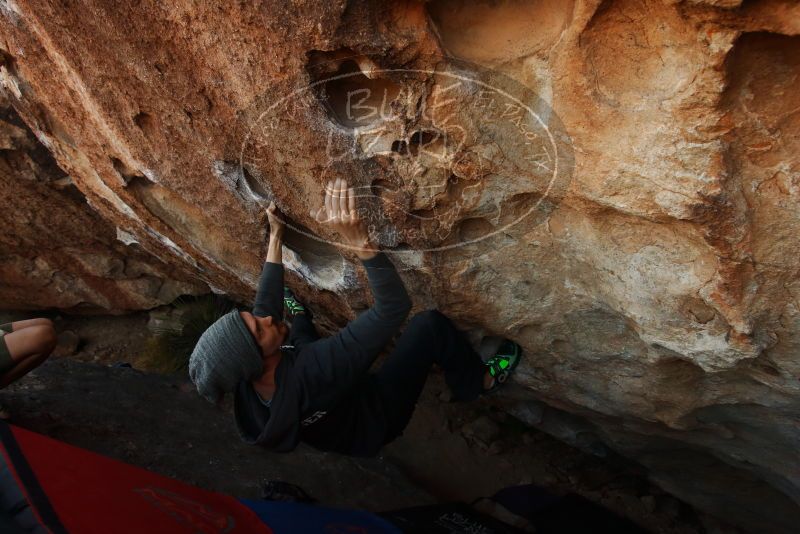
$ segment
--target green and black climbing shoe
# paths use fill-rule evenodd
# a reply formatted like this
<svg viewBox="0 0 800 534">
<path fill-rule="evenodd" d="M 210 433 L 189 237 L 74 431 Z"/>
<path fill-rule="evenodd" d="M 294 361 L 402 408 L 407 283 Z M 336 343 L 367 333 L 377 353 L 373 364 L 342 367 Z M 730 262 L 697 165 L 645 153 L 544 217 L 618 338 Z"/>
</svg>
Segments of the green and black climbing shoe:
<svg viewBox="0 0 800 534">
<path fill-rule="evenodd" d="M 486 392 L 494 391 L 504 383 L 515 369 L 520 361 L 522 354 L 522 349 L 517 343 L 506 339 L 500 344 L 495 355 L 488 359 L 485 363 L 489 370 L 490 375 L 493 377 L 492 386 Z"/>
<path fill-rule="evenodd" d="M 288 287 L 284 286 L 284 304 L 289 318 L 305 313 L 305 309 L 302 304 L 297 301 L 292 292 Z"/>
</svg>

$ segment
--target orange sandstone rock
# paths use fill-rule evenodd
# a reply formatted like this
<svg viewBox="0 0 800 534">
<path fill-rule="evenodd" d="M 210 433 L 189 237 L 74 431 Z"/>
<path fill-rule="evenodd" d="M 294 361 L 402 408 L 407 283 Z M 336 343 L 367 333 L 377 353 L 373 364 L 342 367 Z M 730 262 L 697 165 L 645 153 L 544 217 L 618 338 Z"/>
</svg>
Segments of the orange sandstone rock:
<svg viewBox="0 0 800 534">
<path fill-rule="evenodd" d="M 100 215 L 158 257 L 237 299 L 252 298 L 262 258 L 265 202 L 273 198 L 292 221 L 287 260 L 301 296 L 339 322 L 367 303 L 364 280 L 348 254 L 309 215 L 327 178 L 344 176 L 359 189 L 360 207 L 382 245 L 393 254 L 419 309 L 437 306 L 469 329 L 515 338 L 528 354 L 516 378 L 524 387 L 521 403 L 548 403 L 544 415 L 531 423 L 595 452 L 599 442 L 649 467 L 656 481 L 689 501 L 751 528 L 789 531 L 796 525 L 800 498 L 800 408 L 798 238 L 800 7 L 789 0 L 645 0 L 365 2 L 296 2 L 286 5 L 139 2 L 120 6 L 92 0 L 70 8 L 43 0 L 0 2 L 2 81 L 15 107 Z"/>
</svg>

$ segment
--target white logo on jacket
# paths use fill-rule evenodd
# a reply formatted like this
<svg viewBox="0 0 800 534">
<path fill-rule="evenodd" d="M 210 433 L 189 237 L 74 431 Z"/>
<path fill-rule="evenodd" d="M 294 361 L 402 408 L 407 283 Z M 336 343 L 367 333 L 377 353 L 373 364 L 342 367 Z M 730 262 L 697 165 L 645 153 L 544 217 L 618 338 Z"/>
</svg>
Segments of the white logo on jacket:
<svg viewBox="0 0 800 534">
<path fill-rule="evenodd" d="M 324 417 L 327 413 L 327 411 L 318 411 L 313 414 L 307 418 L 303 420 L 301 424 L 304 426 L 308 426 L 318 421 Z"/>
</svg>

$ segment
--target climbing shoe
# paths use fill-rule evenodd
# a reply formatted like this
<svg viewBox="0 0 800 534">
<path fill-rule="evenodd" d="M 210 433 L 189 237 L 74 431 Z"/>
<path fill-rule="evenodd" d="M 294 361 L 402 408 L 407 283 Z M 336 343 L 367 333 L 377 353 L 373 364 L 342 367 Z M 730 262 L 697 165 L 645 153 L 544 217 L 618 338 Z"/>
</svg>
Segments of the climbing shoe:
<svg viewBox="0 0 800 534">
<path fill-rule="evenodd" d="M 503 340 L 497 350 L 496 354 L 490 358 L 485 362 L 490 374 L 494 379 L 492 385 L 486 392 L 494 391 L 505 382 L 517 366 L 521 358 L 522 352 L 521 346 L 511 340 Z"/>
<path fill-rule="evenodd" d="M 305 314 L 305 308 L 297 301 L 292 292 L 289 288 L 285 286 L 284 289 L 284 304 L 287 311 L 287 315 L 290 317 L 301 314 Z"/>
</svg>

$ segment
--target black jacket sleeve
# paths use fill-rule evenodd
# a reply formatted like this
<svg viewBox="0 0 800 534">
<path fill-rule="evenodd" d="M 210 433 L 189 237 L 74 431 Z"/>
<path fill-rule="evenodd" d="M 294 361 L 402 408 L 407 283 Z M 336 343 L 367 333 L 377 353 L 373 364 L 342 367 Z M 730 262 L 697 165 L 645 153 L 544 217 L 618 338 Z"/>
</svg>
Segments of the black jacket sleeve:
<svg viewBox="0 0 800 534">
<path fill-rule="evenodd" d="M 330 408 L 358 381 L 364 376 L 377 356 L 385 347 L 403 323 L 410 311 L 412 303 L 400 277 L 388 257 L 381 253 L 375 257 L 363 262 L 374 298 L 374 305 L 351 322 L 336 334 L 305 346 L 298 355 L 296 369 L 296 379 L 301 381 L 305 396 L 304 410 L 325 410 Z"/>
<path fill-rule="evenodd" d="M 261 274 L 258 288 L 253 309 L 253 315 L 260 317 L 272 316 L 276 320 L 282 320 L 283 314 L 283 265 L 269 262 L 265 262 Z"/>
</svg>

